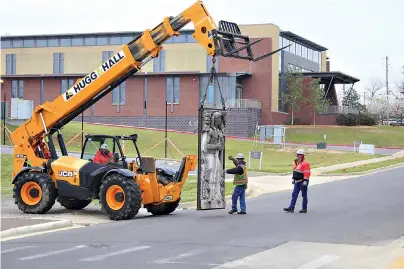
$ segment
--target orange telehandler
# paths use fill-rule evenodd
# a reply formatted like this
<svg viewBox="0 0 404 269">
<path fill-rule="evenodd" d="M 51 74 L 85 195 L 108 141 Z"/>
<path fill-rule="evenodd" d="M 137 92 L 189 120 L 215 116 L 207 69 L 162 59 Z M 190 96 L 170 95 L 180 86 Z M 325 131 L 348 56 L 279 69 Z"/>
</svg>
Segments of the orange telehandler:
<svg viewBox="0 0 404 269">
<path fill-rule="evenodd" d="M 14 145 L 13 196 L 19 209 L 26 213 L 35 214 L 43 214 L 50 210 L 57 199 L 62 206 L 72 209 L 83 209 L 94 199 L 99 199 L 103 210 L 111 220 L 132 219 L 138 212 L 142 205 L 154 214 L 169 214 L 175 210 L 181 198 L 181 191 L 189 172 L 195 169 L 198 156 L 190 155 L 184 157 L 180 168 L 170 181 L 158 179 L 158 171 L 155 158 L 141 156 L 137 147 L 137 135 L 121 138 L 133 141 L 138 155 L 135 161 L 123 162 L 117 166 L 107 164 L 103 165 L 87 159 L 69 156 L 61 134 L 60 129 L 141 69 L 150 60 L 160 55 L 161 45 L 171 37 L 179 35 L 179 30 L 189 23 L 193 23 L 195 30 L 193 36 L 206 50 L 207 54 L 214 56 L 232 57 L 252 61 L 258 61 L 279 51 L 283 48 L 255 58 L 250 47 L 259 41 L 251 42 L 248 37 L 241 34 L 237 24 L 220 20 L 218 28 L 201 1 L 196 2 L 176 17 L 166 17 L 161 24 L 151 30 L 147 30 L 127 44 L 123 45 L 122 49 L 83 78 L 77 81 L 74 86 L 52 101 L 35 107 L 32 117 L 12 132 L 11 138 Z M 58 156 L 52 134 L 55 134 L 62 156 Z M 97 135 L 89 139 L 102 143 L 106 136 Z M 121 141 L 116 137 L 114 141 Z"/>
</svg>

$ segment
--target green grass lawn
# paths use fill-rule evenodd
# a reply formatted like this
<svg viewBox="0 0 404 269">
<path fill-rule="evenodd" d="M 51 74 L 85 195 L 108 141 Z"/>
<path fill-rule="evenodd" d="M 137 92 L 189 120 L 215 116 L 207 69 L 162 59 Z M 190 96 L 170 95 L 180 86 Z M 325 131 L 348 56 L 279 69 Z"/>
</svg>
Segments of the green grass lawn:
<svg viewBox="0 0 404 269">
<path fill-rule="evenodd" d="M 13 186 L 11 183 L 11 176 L 13 167 L 11 155 L 1 155 L 1 194 L 2 198 L 12 198 L 12 190 Z M 197 193 L 197 186 L 196 177 L 189 176 L 184 186 L 182 193 L 182 202 L 196 201 Z M 234 188 L 232 182 L 225 182 L 225 194 L 230 195 Z"/>
<path fill-rule="evenodd" d="M 1 193 L 2 197 L 12 197 L 12 191 L 13 185 L 11 184 L 12 178 L 13 163 L 12 159 L 12 155 L 1 155 Z"/>
<path fill-rule="evenodd" d="M 343 174 L 352 173 L 369 171 L 370 170 L 384 167 L 392 165 L 402 163 L 400 164 L 404 164 L 404 159 L 402 158 L 396 158 L 398 159 L 394 159 L 380 162 L 368 164 L 350 168 L 342 169 L 330 172 L 330 173 L 335 174 Z"/>
<path fill-rule="evenodd" d="M 376 146 L 381 146 L 404 147 L 404 127 L 380 126 L 369 126 L 371 127 L 363 126 L 359 127 L 331 126 L 287 126 L 286 131 L 286 142 L 311 143 L 323 142 L 324 134 L 326 134 L 327 138 L 326 142 L 330 144 L 342 144 L 353 145 L 354 141 L 361 141 L 366 144 L 373 144 Z"/>
<path fill-rule="evenodd" d="M 288 147 L 285 149 L 279 149 L 271 145 L 253 146 L 253 141 L 230 139 L 226 139 L 226 168 L 234 165 L 227 158 L 228 155 L 236 156 L 240 151 L 248 156 L 250 151 L 262 151 L 263 155 L 262 172 L 280 173 L 290 172 L 295 155 L 296 147 Z M 155 131 L 132 128 L 115 127 L 86 124 L 84 127 L 85 132 L 90 134 L 129 135 L 135 133 L 139 135 L 138 143 L 141 153 L 158 158 L 164 158 L 164 142 L 152 150 L 149 150 L 164 139 L 164 132 Z M 378 157 L 380 155 L 360 155 L 357 153 L 326 150 L 319 150 L 312 148 L 306 148 L 307 157 L 313 168 L 354 161 Z M 197 135 L 190 134 L 168 133 L 168 137 L 173 143 L 184 155 L 189 154 L 197 154 Z M 65 126 L 62 130 L 65 142 L 69 151 L 81 152 L 81 135 L 72 140 L 81 130 L 81 123 L 72 122 Z M 173 147 L 169 147 L 167 158 L 177 159 L 181 159 L 182 155 Z M 127 156 L 134 157 L 136 153 L 133 143 L 127 141 L 125 147 Z M 250 170 L 258 170 L 259 164 L 258 160 L 252 160 L 251 166 Z"/>
</svg>

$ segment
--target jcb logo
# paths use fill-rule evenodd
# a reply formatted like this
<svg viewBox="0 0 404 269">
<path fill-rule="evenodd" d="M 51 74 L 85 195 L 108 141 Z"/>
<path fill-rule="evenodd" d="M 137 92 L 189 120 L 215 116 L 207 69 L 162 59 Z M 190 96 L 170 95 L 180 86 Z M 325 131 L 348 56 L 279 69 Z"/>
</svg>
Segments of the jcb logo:
<svg viewBox="0 0 404 269">
<path fill-rule="evenodd" d="M 71 177 L 73 176 L 73 172 L 71 171 L 59 171 L 58 175 L 61 177 Z"/>
</svg>

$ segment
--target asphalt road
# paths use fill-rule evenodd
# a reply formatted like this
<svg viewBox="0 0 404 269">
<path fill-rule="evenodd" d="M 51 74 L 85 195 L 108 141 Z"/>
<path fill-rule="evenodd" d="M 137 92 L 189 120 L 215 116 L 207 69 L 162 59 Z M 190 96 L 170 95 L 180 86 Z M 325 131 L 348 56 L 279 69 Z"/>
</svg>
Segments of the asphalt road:
<svg viewBox="0 0 404 269">
<path fill-rule="evenodd" d="M 254 198 L 247 200 L 247 215 L 229 215 L 226 210 L 204 211 L 187 210 L 177 211 L 168 216 L 158 217 L 138 217 L 129 221 L 123 221 L 52 233 L 2 242 L 2 268 L 13 269 L 40 268 L 44 269 L 99 268 L 97 269 L 123 268 L 210 268 L 279 246 L 290 241 L 296 241 L 359 245 L 380 245 L 404 235 L 404 208 L 403 181 L 404 168 L 398 168 L 373 175 L 312 186 L 309 189 L 309 214 L 283 213 L 281 209 L 289 204 L 290 192 L 280 192 Z M 286 250 L 286 260 L 293 260 L 293 256 L 287 255 L 290 250 Z M 290 266 L 270 268 L 295 268 Z"/>
</svg>

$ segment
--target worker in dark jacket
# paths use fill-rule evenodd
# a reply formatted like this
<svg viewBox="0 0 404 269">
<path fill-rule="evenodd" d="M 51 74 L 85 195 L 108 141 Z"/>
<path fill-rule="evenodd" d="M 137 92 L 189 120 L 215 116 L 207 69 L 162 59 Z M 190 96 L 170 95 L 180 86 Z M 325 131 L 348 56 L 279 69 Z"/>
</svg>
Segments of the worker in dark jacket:
<svg viewBox="0 0 404 269">
<path fill-rule="evenodd" d="M 311 175 L 310 166 L 309 162 L 305 158 L 305 154 L 303 149 L 299 149 L 296 153 L 298 157 L 294 161 L 292 181 L 292 184 L 294 184 L 294 190 L 293 188 L 292 198 L 289 207 L 285 208 L 284 207 L 284 211 L 289 212 L 294 212 L 295 205 L 300 191 L 302 192 L 302 199 L 303 197 L 302 206 L 302 210 L 299 211 L 299 213 L 307 213 L 307 208 L 308 200 L 307 195 L 310 176 Z"/>
<path fill-rule="evenodd" d="M 234 178 L 233 183 L 236 186 L 233 192 L 232 199 L 232 209 L 227 213 L 232 214 L 236 212 L 239 214 L 246 214 L 246 192 L 248 181 L 245 159 L 243 154 L 239 153 L 235 160 L 232 156 L 228 156 L 230 161 L 231 159 L 236 167 L 231 169 L 226 169 L 226 173 L 230 174 L 234 174 Z M 240 199 L 240 207 L 241 211 L 237 212 L 237 202 L 239 197 Z"/>
</svg>

